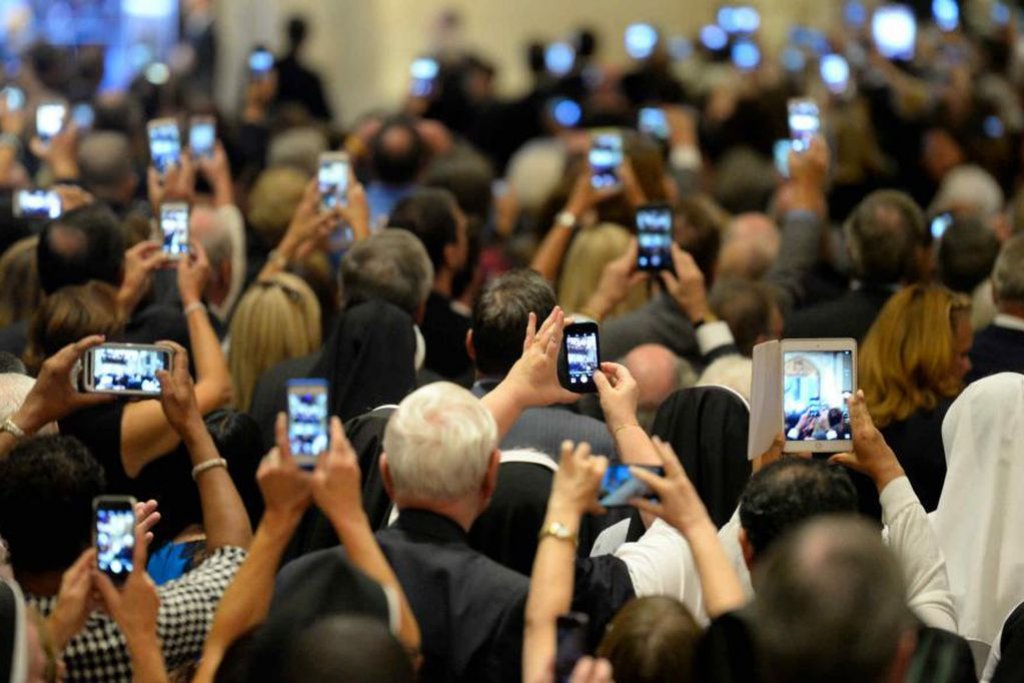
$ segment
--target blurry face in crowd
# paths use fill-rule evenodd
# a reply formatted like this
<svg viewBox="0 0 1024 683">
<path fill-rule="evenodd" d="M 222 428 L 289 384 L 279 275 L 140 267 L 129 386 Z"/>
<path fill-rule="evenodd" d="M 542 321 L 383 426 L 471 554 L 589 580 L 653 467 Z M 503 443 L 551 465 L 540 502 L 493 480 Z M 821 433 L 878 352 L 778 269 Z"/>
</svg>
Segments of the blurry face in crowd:
<svg viewBox="0 0 1024 683">
<path fill-rule="evenodd" d="M 973 331 L 968 316 L 963 315 L 959 315 L 955 318 L 953 331 L 954 335 L 954 351 L 956 355 L 956 370 L 958 378 L 961 380 L 970 372 L 972 365 L 968 354 L 972 348 L 973 340 Z"/>
</svg>

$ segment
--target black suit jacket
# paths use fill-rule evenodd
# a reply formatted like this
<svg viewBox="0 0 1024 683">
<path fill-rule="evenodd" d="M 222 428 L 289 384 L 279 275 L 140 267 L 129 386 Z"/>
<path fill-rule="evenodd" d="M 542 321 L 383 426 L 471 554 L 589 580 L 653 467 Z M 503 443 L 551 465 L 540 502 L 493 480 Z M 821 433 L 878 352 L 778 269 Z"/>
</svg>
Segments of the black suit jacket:
<svg viewBox="0 0 1024 683">
<path fill-rule="evenodd" d="M 1000 326 L 992 324 L 979 331 L 975 336 L 970 355 L 972 369 L 967 378 L 968 383 L 1001 372 L 1024 373 L 1024 331 Z"/>
<path fill-rule="evenodd" d="M 784 338 L 853 338 L 859 342 L 863 340 L 882 308 L 894 291 L 887 288 L 866 286 L 859 289 L 850 290 L 838 299 L 794 311 L 785 321 Z"/>
</svg>

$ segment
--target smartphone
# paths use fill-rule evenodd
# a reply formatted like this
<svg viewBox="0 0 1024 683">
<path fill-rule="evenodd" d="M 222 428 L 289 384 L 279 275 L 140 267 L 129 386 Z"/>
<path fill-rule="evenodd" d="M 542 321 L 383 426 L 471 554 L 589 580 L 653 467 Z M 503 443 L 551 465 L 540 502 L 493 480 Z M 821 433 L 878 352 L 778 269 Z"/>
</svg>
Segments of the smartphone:
<svg viewBox="0 0 1024 683">
<path fill-rule="evenodd" d="M 571 612 L 557 617 L 556 632 L 555 683 L 568 683 L 579 660 L 587 654 L 587 646 L 589 623 L 589 617 L 586 613 Z"/>
<path fill-rule="evenodd" d="M 729 40 L 728 34 L 719 26 L 715 24 L 709 24 L 702 27 L 699 31 L 699 39 L 702 46 L 707 50 L 711 52 L 717 52 L 724 49 L 727 45 Z"/>
<path fill-rule="evenodd" d="M 872 17 L 871 27 L 873 40 L 880 54 L 888 59 L 907 61 L 912 60 L 914 56 L 917 30 L 917 23 L 912 9 L 908 5 L 900 4 L 885 4 L 877 7 Z"/>
<path fill-rule="evenodd" d="M 37 135 L 42 141 L 47 142 L 59 133 L 63 129 L 65 120 L 67 113 L 67 108 L 65 104 L 61 102 L 47 102 L 39 104 L 36 110 L 36 131 Z"/>
<path fill-rule="evenodd" d="M 267 78 L 274 66 L 274 56 L 270 51 L 263 47 L 256 47 L 250 53 L 248 62 L 250 75 L 251 80 L 262 80 Z"/>
<path fill-rule="evenodd" d="M 1005 133 L 1005 127 L 999 117 L 994 115 L 990 115 L 985 117 L 982 123 L 982 129 L 985 135 L 991 139 L 998 139 L 1003 137 Z"/>
<path fill-rule="evenodd" d="M 857 342 L 852 339 L 818 339 L 814 340 L 785 340 L 781 341 L 783 428 L 786 440 L 784 448 L 786 452 L 808 451 L 825 453 L 849 451 L 852 447 L 852 433 L 847 400 L 856 392 L 857 362 Z"/>
<path fill-rule="evenodd" d="M 171 369 L 171 352 L 167 347 L 143 344 L 126 344 L 108 343 L 89 349 L 83 359 L 83 390 L 90 393 L 103 393 L 119 395 L 155 397 L 160 395 L 160 385 L 156 372 Z"/>
<path fill-rule="evenodd" d="M 19 111 L 25 106 L 26 98 L 23 90 L 13 85 L 5 87 L 0 92 L 5 99 L 7 111 L 12 112 Z"/>
<path fill-rule="evenodd" d="M 166 174 L 170 167 L 180 163 L 181 153 L 180 134 L 177 120 L 173 118 L 162 118 L 151 121 L 147 124 L 151 161 L 156 170 L 162 175 Z"/>
<path fill-rule="evenodd" d="M 737 6 L 724 6 L 718 9 L 716 17 L 719 26 L 729 34 L 750 34 L 756 32 L 760 25 L 760 15 L 754 7 L 745 5 Z"/>
<path fill-rule="evenodd" d="M 572 70 L 575 60 L 576 55 L 573 46 L 567 42 L 561 41 L 557 41 L 548 45 L 545 49 L 544 56 L 545 68 L 553 75 L 561 77 L 569 74 Z"/>
<path fill-rule="evenodd" d="M 93 499 L 94 524 L 93 529 L 93 539 L 97 554 L 97 568 L 118 585 L 123 584 L 133 570 L 136 519 L 135 514 L 136 501 L 132 496 L 104 495 Z"/>
<path fill-rule="evenodd" d="M 819 70 L 821 78 L 829 91 L 835 94 L 840 94 L 845 92 L 849 86 L 850 67 L 846 58 L 838 54 L 829 54 L 822 57 L 819 64 Z"/>
<path fill-rule="evenodd" d="M 411 94 L 415 97 L 428 97 L 434 93 L 436 82 L 440 69 L 438 62 L 434 58 L 423 57 L 413 61 L 410 67 L 411 84 L 410 87 Z"/>
<path fill-rule="evenodd" d="M 773 158 L 776 169 L 783 178 L 789 178 L 789 173 L 788 164 L 789 158 L 789 154 L 792 148 L 792 142 L 788 139 L 777 139 L 773 145 Z"/>
<path fill-rule="evenodd" d="M 788 120 L 790 132 L 791 145 L 794 152 L 799 153 L 805 152 L 809 149 L 810 141 L 820 131 L 820 117 L 818 105 L 812 99 L 790 99 L 788 103 Z"/>
<path fill-rule="evenodd" d="M 554 121 L 560 126 L 564 128 L 574 128 L 579 125 L 582 118 L 582 110 L 579 104 L 575 101 L 569 98 L 563 97 L 556 97 L 548 101 L 547 105 L 548 109 Z"/>
<path fill-rule="evenodd" d="M 288 425 L 289 442 L 292 454 L 301 467 L 313 468 L 319 455 L 327 450 L 329 445 L 328 412 L 328 384 L 325 379 L 292 379 L 287 383 Z"/>
<path fill-rule="evenodd" d="M 624 34 L 624 41 L 626 52 L 634 59 L 641 60 L 649 58 L 657 45 L 659 37 L 657 30 L 651 25 L 646 23 L 634 23 L 626 27 Z"/>
<path fill-rule="evenodd" d="M 39 189 L 32 189 L 28 190 L 19 190 L 14 194 L 12 210 L 15 217 L 50 219 L 58 218 L 62 213 L 62 207 L 60 198 L 56 192 Z"/>
<path fill-rule="evenodd" d="M 665 111 L 659 107 L 643 107 L 639 110 L 638 119 L 638 130 L 660 141 L 664 142 L 668 141 L 670 134 L 670 130 L 668 120 Z"/>
<path fill-rule="evenodd" d="M 597 323 L 587 322 L 580 322 L 565 327 L 563 344 L 565 353 L 567 370 L 564 387 L 576 393 L 593 393 L 597 390 L 593 380 L 593 373 L 598 370 L 600 365 L 598 327 Z"/>
<path fill-rule="evenodd" d="M 734 66 L 741 71 L 751 71 L 756 69 L 760 65 L 761 54 L 757 44 L 750 40 L 740 39 L 734 42 L 730 52 L 731 60 Z"/>
<path fill-rule="evenodd" d="M 931 6 L 933 19 L 937 27 L 944 32 L 951 32 L 956 30 L 959 26 L 960 15 L 959 6 L 957 0 L 932 0 Z"/>
<path fill-rule="evenodd" d="M 618 131 L 613 129 L 599 129 L 592 132 L 588 157 L 590 166 L 592 187 L 596 189 L 606 189 L 619 187 L 621 183 L 619 172 L 623 159 L 622 137 Z"/>
<path fill-rule="evenodd" d="M 598 496 L 600 505 L 607 508 L 626 507 L 632 498 L 644 498 L 650 500 L 657 500 L 656 495 L 645 483 L 634 477 L 630 470 L 630 465 L 622 464 L 609 464 L 607 468 L 599 489 Z M 657 466 L 636 466 L 650 471 L 660 476 L 664 476 L 664 468 Z"/>
<path fill-rule="evenodd" d="M 953 223 L 954 217 L 951 212 L 946 212 L 936 215 L 930 222 L 930 231 L 934 240 L 939 240 Z"/>
<path fill-rule="evenodd" d="M 190 232 L 189 228 L 190 212 L 189 204 L 185 202 L 166 202 L 160 206 L 160 224 L 162 239 L 163 251 L 170 260 L 178 260 L 187 256 L 190 252 L 189 245 Z"/>
<path fill-rule="evenodd" d="M 1005 2 L 997 1 L 992 4 L 990 12 L 990 19 L 994 25 L 1001 28 L 1007 26 L 1010 20 L 1011 15 L 1011 11 L 1009 7 Z"/>
<path fill-rule="evenodd" d="M 84 102 L 76 103 L 72 108 L 72 120 L 78 130 L 88 130 L 93 127 L 95 120 L 95 111 L 91 104 Z"/>
<path fill-rule="evenodd" d="M 637 268 L 643 271 L 659 271 L 663 270 L 674 271 L 671 250 L 673 239 L 674 216 L 671 206 L 666 203 L 649 203 L 638 208 L 635 215 L 638 245 Z"/>
<path fill-rule="evenodd" d="M 189 148 L 191 156 L 196 159 L 203 158 L 213 158 L 216 139 L 216 122 L 212 116 L 192 116 L 190 120 L 189 133 Z"/>
<path fill-rule="evenodd" d="M 343 152 L 327 152 L 320 155 L 319 161 L 318 182 L 321 209 L 325 211 L 330 210 L 338 206 L 346 206 L 350 167 L 348 154 Z"/>
</svg>

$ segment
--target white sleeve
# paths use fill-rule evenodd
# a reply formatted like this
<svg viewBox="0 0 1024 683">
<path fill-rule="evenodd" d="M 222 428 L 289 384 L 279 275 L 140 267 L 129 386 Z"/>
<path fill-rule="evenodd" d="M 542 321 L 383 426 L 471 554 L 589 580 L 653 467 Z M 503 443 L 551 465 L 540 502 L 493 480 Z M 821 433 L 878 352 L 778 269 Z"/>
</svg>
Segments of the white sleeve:
<svg viewBox="0 0 1024 683">
<path fill-rule="evenodd" d="M 637 597 L 664 595 L 678 599 L 687 607 L 701 625 L 706 625 L 708 621 L 704 608 L 700 582 L 688 543 L 675 529 L 658 518 L 638 541 L 624 544 L 613 553 L 626 564 Z"/>
<path fill-rule="evenodd" d="M 957 619 L 947 573 L 945 560 L 927 516 L 908 479 L 904 476 L 890 482 L 881 493 L 880 499 L 885 527 L 884 536 L 888 545 L 897 556 L 902 566 L 908 593 L 908 607 L 929 626 L 957 633 Z"/>
<path fill-rule="evenodd" d="M 695 329 L 695 334 L 699 349 L 702 356 L 706 356 L 717 349 L 734 344 L 734 338 L 728 324 L 723 321 L 718 320 L 707 322 Z"/>
</svg>

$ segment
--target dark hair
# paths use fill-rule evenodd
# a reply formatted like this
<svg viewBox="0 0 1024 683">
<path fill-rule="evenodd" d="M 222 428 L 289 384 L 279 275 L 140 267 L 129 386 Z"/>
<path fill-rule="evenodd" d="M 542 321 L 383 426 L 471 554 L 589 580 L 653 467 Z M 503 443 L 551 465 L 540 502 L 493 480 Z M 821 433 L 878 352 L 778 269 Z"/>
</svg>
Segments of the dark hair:
<svg viewBox="0 0 1024 683">
<path fill-rule="evenodd" d="M 453 209 L 456 204 L 454 196 L 446 190 L 435 188 L 421 188 L 399 201 L 389 216 L 388 227 L 405 229 L 417 236 L 426 248 L 432 264 L 436 271 L 444 265 L 444 253 L 445 247 L 456 242 L 458 238 L 456 218 Z"/>
<path fill-rule="evenodd" d="M 411 121 L 401 117 L 385 120 L 370 142 L 373 175 L 384 184 L 401 185 L 413 182 L 421 170 L 427 158 L 427 148 L 421 136 Z"/>
<path fill-rule="evenodd" d="M 609 660 L 615 673 L 615 680 L 620 683 L 660 683 L 664 681 L 689 681 L 688 673 L 693 670 L 697 646 L 701 631 L 700 627 L 685 606 L 676 599 L 665 596 L 649 596 L 635 599 L 628 603 L 613 617 L 595 655 Z"/>
<path fill-rule="evenodd" d="M 997 237 L 979 218 L 972 216 L 957 216 L 941 238 L 938 253 L 938 264 L 941 282 L 954 291 L 969 294 L 991 275 L 1000 247 Z"/>
<path fill-rule="evenodd" d="M 916 277 L 916 249 L 926 243 L 929 236 L 922 211 L 909 195 L 895 190 L 879 190 L 868 195 L 853 211 L 844 228 L 855 277 L 867 283 L 878 284 L 894 284 Z"/>
<path fill-rule="evenodd" d="M 115 215 L 109 208 L 100 204 L 91 204 L 73 210 L 46 225 L 41 233 L 37 249 L 37 260 L 40 283 L 45 294 L 52 294 L 62 287 L 81 284 L 91 280 L 99 280 L 118 287 L 121 282 L 125 248 L 123 235 Z"/>
<path fill-rule="evenodd" d="M 434 281 L 434 271 L 425 247 L 419 239 L 406 230 L 387 228 L 373 234 L 369 238 L 356 242 L 343 256 L 339 266 L 342 285 L 342 293 L 346 308 L 365 301 L 382 300 L 397 306 L 414 318 L 428 297 Z"/>
<path fill-rule="evenodd" d="M 264 453 L 261 430 L 257 421 L 246 413 L 226 408 L 215 411 L 204 418 L 204 422 L 219 452 L 229 459 L 229 472 L 248 513 L 253 529 L 257 526 L 264 510 L 264 502 L 256 481 L 256 473 Z"/>
<path fill-rule="evenodd" d="M 27 370 L 25 364 L 16 356 L 6 351 L 0 350 L 0 374 L 27 374 Z"/>
<path fill-rule="evenodd" d="M 781 540 L 755 572 L 757 595 L 752 611 L 752 625 L 764 679 L 769 683 L 790 683 L 814 681 L 834 683 L 879 683 L 886 679 L 897 653 L 901 636 L 915 624 L 906 606 L 906 591 L 900 566 L 895 556 L 884 545 L 876 527 L 851 514 L 817 519 Z"/>
<path fill-rule="evenodd" d="M 849 477 L 841 467 L 810 459 L 787 457 L 769 465 L 752 476 L 740 499 L 739 511 L 741 524 L 755 553 L 759 555 L 769 548 L 775 540 L 807 519 L 823 514 L 856 512 L 858 508 L 857 493 Z"/>
<path fill-rule="evenodd" d="M 681 248 L 690 253 L 709 285 L 713 279 L 721 245 L 721 236 L 728 222 L 728 214 L 708 196 L 698 196 L 681 199 L 677 207 L 677 213 L 680 219 L 675 226 L 676 240 Z"/>
<path fill-rule="evenodd" d="M 519 269 L 510 271 L 492 281 L 484 288 L 473 309 L 472 324 L 473 345 L 478 369 L 483 374 L 493 376 L 504 376 L 521 355 L 530 312 L 536 314 L 538 327 L 550 314 L 556 304 L 555 294 L 550 284 L 540 275 L 533 270 Z"/>
<path fill-rule="evenodd" d="M 0 464 L 0 534 L 7 542 L 11 552 L 12 565 L 16 573 L 29 572 L 62 571 L 68 568 L 89 544 L 91 539 L 92 499 L 103 492 L 105 485 L 103 469 L 79 440 L 65 436 L 40 436 L 20 442 Z"/>
<path fill-rule="evenodd" d="M 322 619 L 303 631 L 288 649 L 285 681 L 292 683 L 326 683 L 343 680 L 347 683 L 413 683 L 416 677 L 409 657 L 384 623 L 367 617 L 336 616 Z"/>
<path fill-rule="evenodd" d="M 307 36 L 308 26 L 306 20 L 302 17 L 297 15 L 289 18 L 286 28 L 290 50 L 294 50 L 300 46 L 305 40 Z"/>
<path fill-rule="evenodd" d="M 37 372 L 45 359 L 53 355 L 66 346 L 92 334 L 102 334 L 109 338 L 117 337 L 124 329 L 124 321 L 117 302 L 117 290 L 106 282 L 90 281 L 81 285 L 63 287 L 45 299 L 32 318 L 28 330 L 28 343 L 23 359 L 31 372 Z"/>
<path fill-rule="evenodd" d="M 715 282 L 709 294 L 709 306 L 716 316 L 727 323 L 739 352 L 746 357 L 750 357 L 754 346 L 758 343 L 759 338 L 770 331 L 773 302 L 772 295 L 765 284 L 740 278 L 724 278 Z"/>
<path fill-rule="evenodd" d="M 460 208 L 469 220 L 481 226 L 490 216 L 492 204 L 492 183 L 494 179 L 494 173 L 486 159 L 477 155 L 460 155 L 456 157 L 440 159 L 429 166 L 423 181 L 424 186 L 442 189 L 449 191 Z"/>
</svg>

